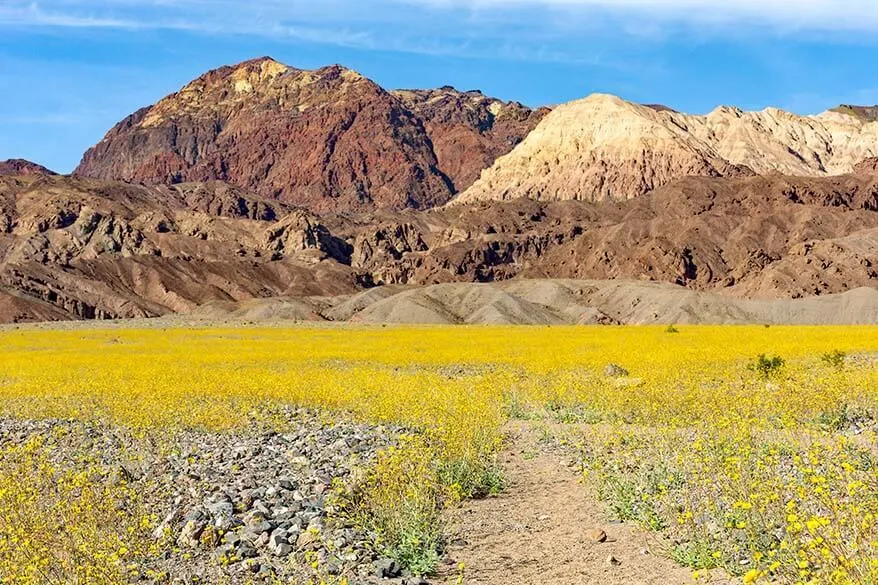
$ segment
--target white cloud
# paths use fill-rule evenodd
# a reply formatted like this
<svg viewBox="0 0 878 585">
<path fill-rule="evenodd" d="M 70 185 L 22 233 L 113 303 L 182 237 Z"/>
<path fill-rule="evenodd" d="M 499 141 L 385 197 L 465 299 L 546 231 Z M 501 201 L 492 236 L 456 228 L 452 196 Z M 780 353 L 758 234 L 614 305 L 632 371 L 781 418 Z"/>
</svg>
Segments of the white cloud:
<svg viewBox="0 0 878 585">
<path fill-rule="evenodd" d="M 137 22 L 104 17 L 80 16 L 72 13 L 52 12 L 45 11 L 36 3 L 32 3 L 26 6 L 22 6 L 18 3 L 13 1 L 10 5 L 0 6 L 0 26 L 42 26 L 72 28 L 133 28 L 138 26 Z"/>
</svg>

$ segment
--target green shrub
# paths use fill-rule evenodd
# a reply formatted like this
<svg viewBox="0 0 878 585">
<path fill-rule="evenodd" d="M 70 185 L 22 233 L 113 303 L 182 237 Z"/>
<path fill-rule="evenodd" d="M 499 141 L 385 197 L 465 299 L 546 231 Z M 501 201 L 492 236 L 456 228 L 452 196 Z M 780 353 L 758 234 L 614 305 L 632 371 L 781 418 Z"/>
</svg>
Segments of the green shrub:
<svg viewBox="0 0 878 585">
<path fill-rule="evenodd" d="M 821 361 L 823 362 L 828 366 L 838 370 L 842 370 L 846 364 L 847 354 L 844 352 L 839 350 L 835 350 L 829 353 L 826 353 L 821 356 Z"/>
<path fill-rule="evenodd" d="M 784 359 L 779 356 L 768 356 L 765 354 L 760 354 L 756 359 L 748 365 L 748 369 L 755 372 L 761 378 L 767 380 L 780 373 L 783 369 L 786 363 Z"/>
</svg>

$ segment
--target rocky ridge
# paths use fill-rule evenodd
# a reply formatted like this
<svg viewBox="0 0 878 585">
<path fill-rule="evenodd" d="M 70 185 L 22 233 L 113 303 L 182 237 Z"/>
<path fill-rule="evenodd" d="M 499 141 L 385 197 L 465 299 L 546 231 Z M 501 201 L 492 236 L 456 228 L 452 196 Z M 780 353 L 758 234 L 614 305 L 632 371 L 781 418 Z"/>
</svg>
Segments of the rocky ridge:
<svg viewBox="0 0 878 585">
<path fill-rule="evenodd" d="M 461 92 L 449 86 L 433 90 L 400 90 L 391 92 L 402 101 L 425 122 L 425 127 L 431 139 L 440 167 L 452 182 L 455 192 L 463 191 L 475 182 L 483 169 L 487 168 L 500 156 L 507 154 L 525 138 L 548 112 L 548 108 L 533 110 L 516 102 L 506 102 L 486 96 L 480 91 Z"/>
<path fill-rule="evenodd" d="M 0 161 L 0 176 L 19 175 L 55 175 L 56 173 L 39 164 L 23 159 L 8 159 L 10 160 Z"/>
<path fill-rule="evenodd" d="M 28 319 L 33 315 L 57 318 L 109 318 L 146 317 L 191 309 L 209 299 L 220 300 L 244 299 L 289 294 L 339 294 L 357 291 L 356 275 L 342 263 L 322 261 L 347 252 L 344 244 L 326 233 L 312 214 L 220 183 L 150 187 L 73 178 L 29 177 L 0 178 L 0 294 L 15 301 L 0 308 L 0 321 Z"/>
<path fill-rule="evenodd" d="M 721 107 L 702 117 L 630 103 L 614 96 L 598 94 L 554 108 L 514 151 L 496 161 L 472 187 L 455 199 L 456 203 L 525 197 L 540 200 L 620 201 L 630 199 L 687 176 L 737 176 L 779 174 L 807 177 L 818 177 L 850 173 L 861 160 L 878 155 L 878 124 L 866 116 L 847 112 L 827 112 L 818 116 L 798 116 L 772 107 L 759 112 L 745 112 L 737 108 Z"/>
<path fill-rule="evenodd" d="M 28 176 L 0 178 L 0 321 L 147 317 L 190 312 L 207 303 L 238 303 L 276 297 L 343 297 L 380 285 L 420 285 L 550 278 L 651 280 L 739 297 L 792 298 L 840 293 L 873 284 L 877 275 L 878 176 L 866 161 L 857 174 L 819 178 L 782 177 L 685 178 L 633 200 L 593 204 L 578 201 L 542 202 L 525 199 L 452 206 L 433 210 L 320 215 L 217 182 L 150 187 L 77 178 Z M 306 313 L 321 318 L 322 304 L 304 303 Z"/>
</svg>

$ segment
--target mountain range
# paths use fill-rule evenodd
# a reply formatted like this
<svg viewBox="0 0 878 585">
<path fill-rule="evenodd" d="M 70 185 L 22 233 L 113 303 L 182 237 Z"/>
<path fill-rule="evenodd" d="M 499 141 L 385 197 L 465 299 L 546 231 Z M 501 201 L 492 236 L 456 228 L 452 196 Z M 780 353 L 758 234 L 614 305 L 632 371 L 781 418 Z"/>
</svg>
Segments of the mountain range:
<svg viewBox="0 0 878 585">
<path fill-rule="evenodd" d="M 306 72 L 265 57 L 206 73 L 177 92 L 127 117 L 86 153 L 72 176 L 61 176 L 25 160 L 0 162 L 0 322 L 89 318 L 145 317 L 202 311 L 204 307 L 282 298 L 309 299 L 309 308 L 339 304 L 315 299 L 350 299 L 373 287 L 565 279 L 656 281 L 730 297 L 780 299 L 833 295 L 875 285 L 878 267 L 878 108 L 843 106 L 816 116 L 799 116 L 773 108 L 751 113 L 725 106 L 701 117 L 599 94 L 553 108 L 534 108 L 448 87 L 431 90 L 386 90 L 358 73 L 336 65 Z"/>
</svg>

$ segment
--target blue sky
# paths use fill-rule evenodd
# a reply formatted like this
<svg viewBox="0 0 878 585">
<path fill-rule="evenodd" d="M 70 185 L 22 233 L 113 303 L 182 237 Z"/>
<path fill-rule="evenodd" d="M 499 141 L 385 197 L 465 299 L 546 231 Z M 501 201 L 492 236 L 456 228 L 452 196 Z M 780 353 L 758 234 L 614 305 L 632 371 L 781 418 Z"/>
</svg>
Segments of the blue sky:
<svg viewBox="0 0 878 585">
<path fill-rule="evenodd" d="M 357 70 L 389 88 L 438 86 L 448 84 L 534 105 L 555 104 L 599 92 L 614 93 L 635 101 L 664 104 L 693 113 L 704 113 L 723 103 L 754 110 L 773 105 L 803 113 L 816 113 L 839 103 L 878 104 L 878 4 L 871 0 L 481 0 L 0 0 L 0 158 L 25 157 L 62 172 L 72 171 L 85 149 L 99 140 L 111 125 L 138 108 L 153 103 L 208 69 L 265 54 L 302 69 L 338 62 Z"/>
</svg>

